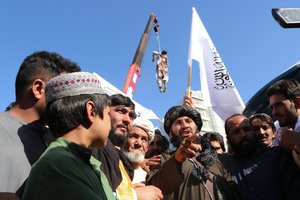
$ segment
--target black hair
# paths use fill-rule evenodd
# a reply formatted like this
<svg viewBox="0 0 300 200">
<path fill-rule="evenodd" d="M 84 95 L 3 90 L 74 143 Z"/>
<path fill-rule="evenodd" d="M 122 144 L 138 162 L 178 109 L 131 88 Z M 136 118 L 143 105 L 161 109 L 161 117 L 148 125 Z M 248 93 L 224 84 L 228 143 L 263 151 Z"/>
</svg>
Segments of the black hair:
<svg viewBox="0 0 300 200">
<path fill-rule="evenodd" d="M 203 136 L 203 138 L 206 138 L 209 142 L 214 141 L 220 142 L 219 143 L 221 147 L 224 152 L 226 151 L 224 142 L 223 137 L 220 133 L 216 132 L 206 132 Z"/>
<path fill-rule="evenodd" d="M 70 73 L 71 72 L 77 72 L 81 70 L 79 66 L 75 63 L 63 57 L 57 53 L 53 52 L 43 51 L 38 51 L 26 57 L 22 63 L 17 74 L 15 84 L 15 90 L 16 100 L 20 100 L 20 99 L 26 91 L 25 91 L 28 86 L 36 79 L 40 79 L 44 81 L 48 81 L 52 78 L 57 76 L 64 72 Z"/>
<path fill-rule="evenodd" d="M 110 96 L 111 100 L 111 106 L 117 106 L 121 105 L 132 108 L 133 112 L 135 109 L 135 105 L 132 100 L 128 97 L 121 94 L 115 94 Z M 136 118 L 136 113 L 134 112 L 133 120 L 134 119 Z"/>
<path fill-rule="evenodd" d="M 259 119 L 264 122 L 265 122 L 270 126 L 271 126 L 274 131 L 276 129 L 274 123 L 272 119 L 268 114 L 262 113 L 259 113 L 255 114 L 250 117 L 250 122 L 252 126 L 252 121 L 255 119 Z"/>
<path fill-rule="evenodd" d="M 155 135 L 158 135 L 162 138 L 163 152 L 167 152 L 168 151 L 170 142 L 169 141 L 167 138 L 168 137 L 166 137 L 161 133 L 160 129 L 156 128 L 155 131 Z"/>
<path fill-rule="evenodd" d="M 281 94 L 288 99 L 292 101 L 296 99 L 295 98 L 300 96 L 300 85 L 298 81 L 294 79 L 285 79 L 277 81 L 274 83 L 267 89 L 266 94 L 268 98 L 273 95 L 276 94 Z"/>
<path fill-rule="evenodd" d="M 110 99 L 108 95 L 104 94 L 83 94 L 85 95 L 80 95 L 68 97 L 56 100 L 52 102 L 47 104 L 46 109 L 46 117 L 47 123 L 52 133 L 55 137 L 59 137 L 69 132 L 74 129 L 80 125 L 87 126 L 89 125 L 88 119 L 86 113 L 87 113 L 86 108 L 86 103 L 89 101 L 93 101 L 95 104 L 95 113 L 99 115 L 103 119 L 103 111 L 106 106 L 110 106 Z"/>
</svg>

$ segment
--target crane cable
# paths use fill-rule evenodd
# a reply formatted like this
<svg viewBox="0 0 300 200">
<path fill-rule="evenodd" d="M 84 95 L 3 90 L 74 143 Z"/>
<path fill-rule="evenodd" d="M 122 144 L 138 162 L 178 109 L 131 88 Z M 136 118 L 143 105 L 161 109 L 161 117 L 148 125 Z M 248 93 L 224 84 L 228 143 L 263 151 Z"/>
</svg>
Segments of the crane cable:
<svg viewBox="0 0 300 200">
<path fill-rule="evenodd" d="M 160 44 L 159 33 L 159 25 L 158 24 L 154 24 L 154 30 L 157 43 L 158 47 L 158 52 L 161 52 Z"/>
</svg>

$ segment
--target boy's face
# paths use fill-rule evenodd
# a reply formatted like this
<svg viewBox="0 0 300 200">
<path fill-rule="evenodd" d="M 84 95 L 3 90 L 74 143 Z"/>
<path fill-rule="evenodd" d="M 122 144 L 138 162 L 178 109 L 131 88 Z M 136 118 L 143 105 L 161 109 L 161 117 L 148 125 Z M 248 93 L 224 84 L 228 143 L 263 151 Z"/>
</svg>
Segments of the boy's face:
<svg viewBox="0 0 300 200">
<path fill-rule="evenodd" d="M 108 106 L 106 106 L 103 111 L 103 118 L 102 120 L 98 114 L 97 119 L 95 122 L 95 128 L 94 128 L 98 143 L 97 146 L 103 147 L 106 145 L 108 136 L 111 128 L 111 121 L 109 113 L 110 113 L 110 107 Z"/>
</svg>

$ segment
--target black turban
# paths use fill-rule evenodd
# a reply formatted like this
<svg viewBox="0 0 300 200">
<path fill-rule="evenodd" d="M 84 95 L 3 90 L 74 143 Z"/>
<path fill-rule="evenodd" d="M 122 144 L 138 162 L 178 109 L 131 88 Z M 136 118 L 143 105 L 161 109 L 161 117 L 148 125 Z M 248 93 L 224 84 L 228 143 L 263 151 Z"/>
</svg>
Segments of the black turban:
<svg viewBox="0 0 300 200">
<path fill-rule="evenodd" d="M 203 122 L 202 121 L 200 113 L 195 109 L 191 107 L 187 106 L 174 106 L 170 108 L 165 115 L 164 120 L 164 128 L 167 134 L 170 134 L 170 130 L 173 123 L 176 119 L 180 117 L 185 116 L 189 117 L 194 121 L 198 128 L 198 131 L 200 131 L 202 127 Z"/>
</svg>

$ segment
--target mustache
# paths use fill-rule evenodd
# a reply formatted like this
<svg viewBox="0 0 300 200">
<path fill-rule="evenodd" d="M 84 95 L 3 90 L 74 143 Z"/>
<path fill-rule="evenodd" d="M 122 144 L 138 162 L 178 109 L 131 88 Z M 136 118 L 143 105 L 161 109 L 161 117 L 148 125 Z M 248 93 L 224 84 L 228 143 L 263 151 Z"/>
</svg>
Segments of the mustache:
<svg viewBox="0 0 300 200">
<path fill-rule="evenodd" d="M 258 139 L 264 139 L 268 138 L 271 134 L 269 133 L 266 133 L 262 134 L 257 134 L 254 136 Z"/>
<path fill-rule="evenodd" d="M 189 131 L 192 132 L 192 129 L 189 127 L 183 127 L 185 128 L 181 128 L 179 131 L 180 133 L 185 131 Z"/>
<path fill-rule="evenodd" d="M 127 132 L 129 131 L 129 127 L 128 123 L 127 125 L 123 123 L 121 124 L 119 124 L 114 127 L 115 129 L 118 128 L 126 128 Z"/>
<path fill-rule="evenodd" d="M 259 135 L 258 137 L 259 139 L 263 139 L 268 138 L 268 135 L 264 134 L 266 135 Z"/>
</svg>

